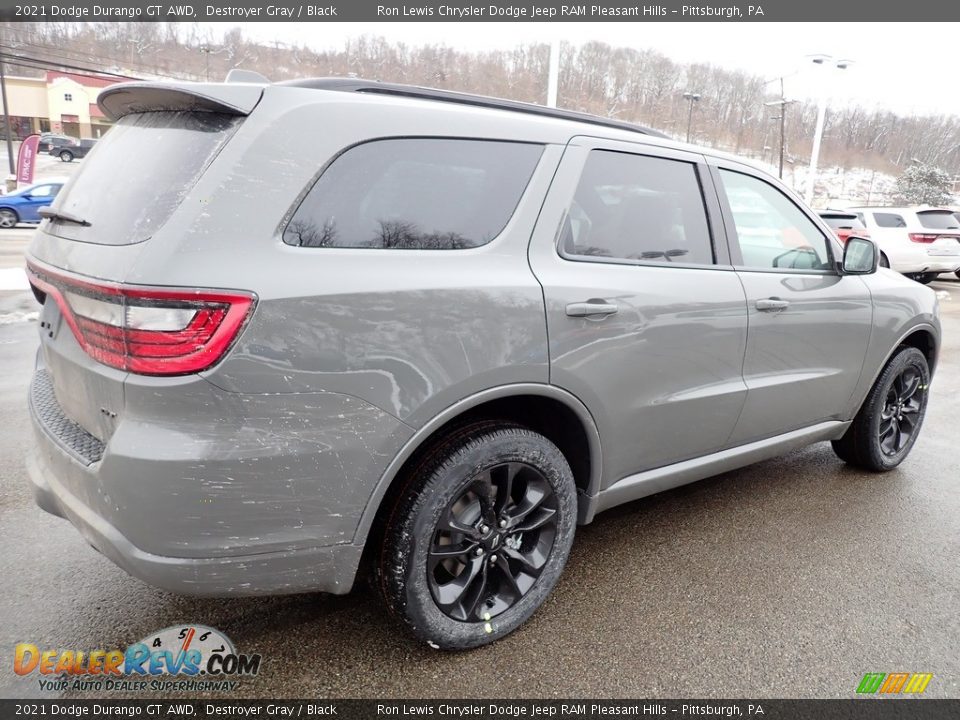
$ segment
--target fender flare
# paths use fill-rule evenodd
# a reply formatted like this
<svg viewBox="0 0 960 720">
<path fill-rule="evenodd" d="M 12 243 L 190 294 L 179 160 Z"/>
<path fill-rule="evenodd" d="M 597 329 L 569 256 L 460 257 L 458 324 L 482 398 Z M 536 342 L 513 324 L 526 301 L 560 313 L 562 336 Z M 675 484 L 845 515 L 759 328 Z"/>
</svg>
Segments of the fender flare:
<svg viewBox="0 0 960 720">
<path fill-rule="evenodd" d="M 903 345 L 906 338 L 920 331 L 927 331 L 934 339 L 936 352 L 938 356 L 942 339 L 940 330 L 931 323 L 922 321 L 903 330 L 882 361 L 872 373 L 869 382 L 861 390 L 852 409 L 850 420 L 856 416 L 883 370 L 891 360 L 895 352 Z M 930 367 L 931 377 L 932 379 L 936 365 Z"/>
<path fill-rule="evenodd" d="M 590 452 L 591 470 L 587 491 L 578 490 L 579 520 L 582 524 L 592 520 L 596 497 L 599 492 L 602 474 L 602 460 L 600 436 L 592 415 L 584 403 L 572 394 L 554 385 L 538 383 L 517 383 L 484 390 L 463 399 L 446 408 L 418 429 L 395 456 L 379 478 L 363 510 L 353 541 L 353 545 L 364 546 L 382 502 L 405 462 L 438 430 L 447 423 L 465 412 L 489 401 L 523 395 L 537 395 L 561 402 L 577 415 L 585 429 Z"/>
</svg>

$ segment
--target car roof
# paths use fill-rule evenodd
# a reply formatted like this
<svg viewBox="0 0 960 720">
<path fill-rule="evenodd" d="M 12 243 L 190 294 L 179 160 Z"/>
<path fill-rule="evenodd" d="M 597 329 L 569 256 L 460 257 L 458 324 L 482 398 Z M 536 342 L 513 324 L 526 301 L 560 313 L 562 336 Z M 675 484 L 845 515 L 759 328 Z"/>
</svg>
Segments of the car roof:
<svg viewBox="0 0 960 720">
<path fill-rule="evenodd" d="M 865 210 L 873 212 L 894 212 L 909 213 L 932 212 L 954 212 L 947 208 L 931 206 L 898 207 L 876 206 L 859 206 L 854 208 L 849 208 L 852 210 Z"/>
</svg>

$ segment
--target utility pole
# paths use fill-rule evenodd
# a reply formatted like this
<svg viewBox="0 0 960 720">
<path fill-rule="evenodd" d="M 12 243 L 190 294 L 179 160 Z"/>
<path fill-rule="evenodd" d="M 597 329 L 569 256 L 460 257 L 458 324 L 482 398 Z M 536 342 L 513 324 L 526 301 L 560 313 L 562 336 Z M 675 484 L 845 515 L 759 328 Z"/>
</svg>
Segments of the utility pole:
<svg viewBox="0 0 960 720">
<path fill-rule="evenodd" d="M 15 162 L 13 156 L 12 141 L 11 136 L 12 134 L 8 106 L 6 90 L 6 79 L 3 60 L 0 60 L 0 96 L 2 96 L 2 104 L 8 161 L 9 170 L 10 174 L 16 174 Z"/>
<path fill-rule="evenodd" d="M 210 77 L 209 66 L 209 59 L 211 50 L 208 45 L 204 45 L 200 47 L 200 51 L 205 55 L 205 80 L 209 82 Z"/>
<path fill-rule="evenodd" d="M 689 102 L 688 119 L 686 137 L 686 142 L 689 143 L 691 139 L 692 117 L 694 103 L 699 101 L 701 97 L 700 93 L 685 92 L 682 97 Z"/>
<path fill-rule="evenodd" d="M 771 117 L 770 119 L 779 120 L 780 126 L 779 169 L 779 179 L 783 178 L 785 147 L 785 125 L 786 109 L 788 105 L 796 101 L 786 99 L 784 95 L 783 78 L 781 78 L 781 98 L 776 101 L 771 101 L 764 104 L 769 107 L 774 106 L 779 106 L 780 110 L 780 115 Z"/>
</svg>

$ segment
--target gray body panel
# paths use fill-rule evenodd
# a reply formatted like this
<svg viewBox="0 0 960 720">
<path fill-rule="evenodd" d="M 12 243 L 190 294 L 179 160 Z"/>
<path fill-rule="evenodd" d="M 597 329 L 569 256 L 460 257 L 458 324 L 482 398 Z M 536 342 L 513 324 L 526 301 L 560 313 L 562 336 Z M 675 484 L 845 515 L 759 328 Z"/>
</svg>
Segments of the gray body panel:
<svg viewBox="0 0 960 720">
<path fill-rule="evenodd" d="M 191 593 L 214 594 L 349 590 L 374 518 L 404 463 L 445 424 L 491 400 L 524 395 L 549 398 L 568 407 L 583 426 L 591 468 L 580 489 L 582 523 L 607 507 L 842 433 L 896 345 L 912 331 L 923 330 L 940 343 L 933 292 L 886 271 L 868 277 L 740 272 L 731 264 L 722 208 L 706 171 L 702 178 L 718 264 L 700 267 L 578 262 L 559 256 L 557 235 L 586 154 L 594 146 L 684 159 L 701 167 L 734 160 L 655 137 L 564 120 L 432 101 L 254 84 L 227 88 L 184 85 L 118 90 L 110 106 L 118 116 L 163 98 L 168 107 L 202 95 L 201 109 L 250 113 L 169 218 L 146 242 L 116 246 L 63 240 L 40 227 L 29 250 L 31 258 L 79 275 L 127 284 L 246 290 L 257 294 L 256 310 L 225 359 L 205 372 L 183 377 L 147 377 L 111 369 L 85 355 L 51 301 L 43 309 L 38 368 L 49 370 L 62 413 L 104 444 L 103 458 L 85 467 L 69 454 L 36 416 L 37 446 L 30 451 L 30 474 L 40 506 L 71 519 L 91 542 L 128 571 L 156 584 Z M 543 154 L 507 226 L 482 247 L 451 251 L 300 248 L 283 244 L 282 229 L 315 179 L 344 149 L 373 138 L 428 136 L 498 139 L 544 144 Z M 567 316 L 565 306 L 595 298 L 617 303 L 618 314 L 600 319 Z M 760 316 L 752 303 L 772 294 L 791 294 L 789 312 Z"/>
</svg>

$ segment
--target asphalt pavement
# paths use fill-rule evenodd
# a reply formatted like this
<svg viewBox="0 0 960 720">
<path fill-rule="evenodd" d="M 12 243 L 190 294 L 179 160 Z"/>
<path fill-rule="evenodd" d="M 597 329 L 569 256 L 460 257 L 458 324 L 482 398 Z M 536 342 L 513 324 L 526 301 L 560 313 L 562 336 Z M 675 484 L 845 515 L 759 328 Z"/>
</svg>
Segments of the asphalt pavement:
<svg viewBox="0 0 960 720">
<path fill-rule="evenodd" d="M 312 595 L 258 599 L 209 600 L 181 597 L 154 589 L 124 573 L 86 544 L 70 524 L 36 509 L 28 492 L 22 456 L 30 438 L 25 399 L 36 342 L 36 322 L 15 320 L 0 325 L 0 578 L 0 697 L 59 697 L 40 690 L 36 675 L 21 678 L 13 673 L 13 647 L 20 641 L 60 649 L 119 649 L 174 623 L 200 623 L 221 629 L 242 652 L 263 655 L 260 675 L 242 681 L 232 697 L 492 698 L 497 697 L 851 697 L 865 672 L 933 672 L 926 697 L 960 697 L 960 497 L 957 460 L 960 384 L 960 280 L 933 283 L 941 296 L 945 341 L 923 432 L 909 459 L 896 471 L 879 476 L 847 468 L 825 443 L 612 510 L 578 532 L 570 562 L 553 596 L 525 627 L 491 647 L 458 654 L 434 651 L 402 633 L 363 586 L 347 597 Z M 0 292 L 0 302 L 26 302 L 24 293 Z"/>
</svg>

